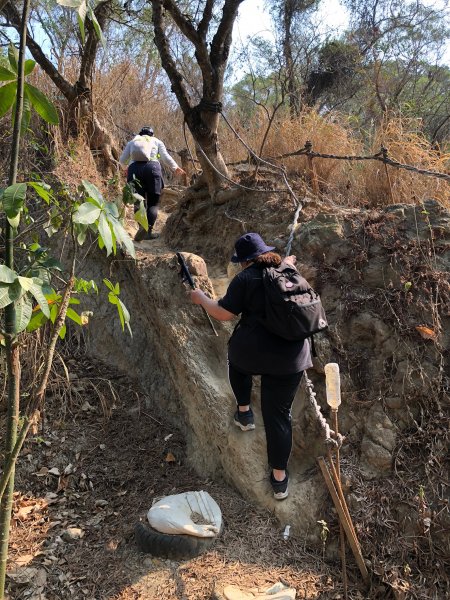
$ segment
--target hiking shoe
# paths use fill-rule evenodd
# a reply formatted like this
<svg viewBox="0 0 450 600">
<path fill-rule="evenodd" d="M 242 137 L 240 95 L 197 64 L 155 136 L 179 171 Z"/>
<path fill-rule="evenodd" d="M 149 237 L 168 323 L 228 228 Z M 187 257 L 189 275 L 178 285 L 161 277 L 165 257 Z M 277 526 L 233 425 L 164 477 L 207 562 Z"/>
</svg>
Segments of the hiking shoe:
<svg viewBox="0 0 450 600">
<path fill-rule="evenodd" d="M 140 228 L 136 234 L 134 238 L 134 241 L 139 242 L 143 240 L 147 234 L 147 233 L 144 228 Z"/>
<path fill-rule="evenodd" d="M 239 427 L 243 431 L 255 430 L 254 418 L 253 413 L 250 408 L 247 412 L 241 412 L 237 409 L 234 415 L 234 421 L 235 425 Z"/>
<path fill-rule="evenodd" d="M 273 472 L 271 472 L 270 477 L 270 481 L 273 491 L 273 495 L 276 500 L 282 500 L 288 497 L 288 484 L 289 476 L 286 470 L 286 475 L 283 481 L 276 481 L 273 475 Z"/>
<path fill-rule="evenodd" d="M 156 233 L 149 231 L 150 232 L 146 232 L 145 236 L 141 239 L 146 240 L 153 240 L 158 238 L 161 236 L 157 233 Z"/>
</svg>

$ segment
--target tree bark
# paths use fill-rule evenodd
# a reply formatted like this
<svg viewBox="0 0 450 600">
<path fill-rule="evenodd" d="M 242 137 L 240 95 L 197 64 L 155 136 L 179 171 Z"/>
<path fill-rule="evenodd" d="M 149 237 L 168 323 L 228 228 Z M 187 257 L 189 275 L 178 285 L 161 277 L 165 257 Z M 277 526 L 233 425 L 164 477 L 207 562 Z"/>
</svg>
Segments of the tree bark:
<svg viewBox="0 0 450 600">
<path fill-rule="evenodd" d="M 82 53 L 77 82 L 73 85 L 64 77 L 46 56 L 41 47 L 32 37 L 29 30 L 27 30 L 27 46 L 35 60 L 52 81 L 65 98 L 68 105 L 69 132 L 76 137 L 85 130 L 91 151 L 100 151 L 104 159 L 106 173 L 111 176 L 117 172 L 119 151 L 116 143 L 112 135 L 105 126 L 101 124 L 95 113 L 92 102 L 91 78 L 100 41 L 91 22 L 86 21 L 86 43 Z M 21 22 L 21 17 L 14 4 L 7 0 L 2 9 L 3 13 L 16 30 L 20 32 Z M 102 30 L 107 22 L 111 0 L 98 4 L 94 12 Z"/>
<path fill-rule="evenodd" d="M 232 30 L 239 6 L 243 0 L 224 0 L 221 19 L 208 49 L 207 35 L 212 21 L 215 0 L 207 0 L 201 17 L 197 25 L 179 9 L 175 0 L 151 0 L 153 11 L 153 21 L 155 36 L 155 41 L 162 63 L 171 83 L 171 89 L 175 94 L 184 115 L 185 120 L 196 144 L 198 155 L 212 197 L 227 184 L 221 174 L 228 176 L 228 171 L 220 150 L 217 133 L 223 93 L 223 81 L 232 39 Z M 171 51 L 164 23 L 163 8 L 169 14 L 180 31 L 193 45 L 197 62 L 201 72 L 203 85 L 201 102 L 197 106 L 193 104 Z"/>
<path fill-rule="evenodd" d="M 12 456 L 17 437 L 20 396 L 20 352 L 16 337 L 16 313 L 15 304 L 11 303 L 5 307 L 5 334 L 7 377 L 7 411 L 5 445 L 5 463 Z M 23 110 L 24 90 L 24 72 L 27 26 L 29 11 L 29 0 L 24 0 L 23 9 L 21 17 L 20 38 L 16 100 L 8 186 L 16 184 L 20 141 L 20 130 Z M 9 477 L 7 481 L 5 492 L 0 501 L 0 600 L 4 599 L 4 595 L 8 549 L 15 476 L 15 460 L 13 460 Z M 6 241 L 6 265 L 14 271 L 14 229 L 5 217 Z"/>
</svg>

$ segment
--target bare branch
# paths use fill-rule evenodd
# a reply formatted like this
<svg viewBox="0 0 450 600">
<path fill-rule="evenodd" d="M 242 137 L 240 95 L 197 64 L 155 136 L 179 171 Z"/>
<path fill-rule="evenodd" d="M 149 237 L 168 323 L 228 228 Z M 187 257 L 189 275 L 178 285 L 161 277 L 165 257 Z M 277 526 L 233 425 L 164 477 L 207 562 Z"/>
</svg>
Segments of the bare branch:
<svg viewBox="0 0 450 600">
<path fill-rule="evenodd" d="M 162 64 L 168 76 L 171 83 L 171 89 L 175 94 L 182 110 L 185 115 L 192 109 L 182 77 L 178 71 L 174 60 L 171 54 L 168 40 L 165 34 L 162 10 L 163 4 L 163 0 L 151 0 L 153 10 L 152 13 L 152 18 L 155 34 L 155 43 L 158 49 L 161 59 Z"/>
<path fill-rule="evenodd" d="M 238 9 L 243 0 L 225 0 L 220 23 L 216 33 L 213 38 L 211 46 L 211 50 L 210 54 L 212 66 L 216 69 L 221 68 L 226 64 L 229 54 L 232 37 L 232 33 L 233 25 L 237 15 Z"/>
<path fill-rule="evenodd" d="M 203 38 L 195 28 L 190 19 L 183 15 L 176 4 L 173 0 L 163 0 L 163 7 L 169 12 L 179 29 L 194 46 L 198 64 L 201 70 L 206 87 L 212 87 L 212 71 L 208 53 L 208 49 L 206 43 L 206 31 Z M 203 24 L 203 27 L 206 23 L 206 18 Z M 211 0 L 213 4 L 215 0 Z M 205 6 L 205 11 L 208 9 Z M 208 0 L 208 5 L 210 0 Z"/>
<path fill-rule="evenodd" d="M 209 25 L 212 18 L 214 4 L 214 0 L 207 0 L 206 3 L 203 14 L 203 16 L 197 28 L 199 36 L 205 41 Z"/>
</svg>

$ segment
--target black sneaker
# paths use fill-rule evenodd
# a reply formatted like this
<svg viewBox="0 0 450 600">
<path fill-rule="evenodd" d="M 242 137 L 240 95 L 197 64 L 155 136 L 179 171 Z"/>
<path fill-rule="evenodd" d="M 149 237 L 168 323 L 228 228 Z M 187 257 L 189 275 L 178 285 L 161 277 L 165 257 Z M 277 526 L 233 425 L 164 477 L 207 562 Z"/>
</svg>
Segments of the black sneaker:
<svg viewBox="0 0 450 600">
<path fill-rule="evenodd" d="M 255 430 L 254 418 L 253 414 L 252 409 L 245 412 L 241 412 L 237 409 L 234 415 L 234 421 L 235 425 L 239 427 L 243 431 Z"/>
<path fill-rule="evenodd" d="M 284 481 L 279 481 L 275 480 L 272 470 L 270 476 L 270 481 L 273 491 L 273 495 L 276 500 L 282 500 L 288 497 L 288 486 L 289 476 L 286 470 L 286 475 Z"/>
<path fill-rule="evenodd" d="M 153 240 L 158 238 L 161 236 L 157 233 L 155 233 L 150 231 L 148 232 L 147 232 L 143 238 L 143 240 Z"/>
<path fill-rule="evenodd" d="M 134 238 L 134 241 L 139 242 L 143 240 L 147 234 L 146 230 L 140 227 Z"/>
</svg>

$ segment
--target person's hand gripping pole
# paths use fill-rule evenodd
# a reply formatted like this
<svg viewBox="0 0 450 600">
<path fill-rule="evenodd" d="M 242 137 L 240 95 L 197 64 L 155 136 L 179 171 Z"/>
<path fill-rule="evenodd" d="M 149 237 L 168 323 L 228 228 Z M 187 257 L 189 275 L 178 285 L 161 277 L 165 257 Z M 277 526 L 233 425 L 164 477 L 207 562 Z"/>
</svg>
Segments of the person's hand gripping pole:
<svg viewBox="0 0 450 600">
<path fill-rule="evenodd" d="M 180 268 L 180 273 L 183 282 L 187 282 L 192 290 L 196 289 L 196 285 L 191 275 L 184 259 L 181 253 L 177 252 L 176 254 Z M 219 336 L 210 317 L 206 310 L 202 305 L 202 309 L 206 316 L 208 320 L 212 330 L 216 336 Z"/>
</svg>

